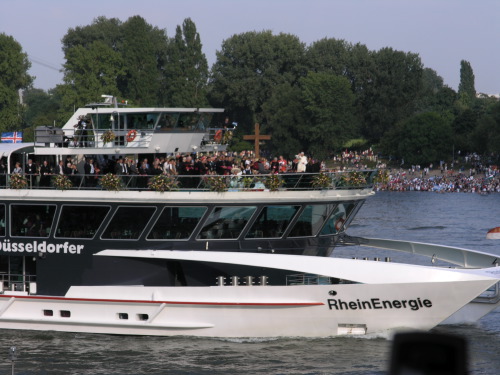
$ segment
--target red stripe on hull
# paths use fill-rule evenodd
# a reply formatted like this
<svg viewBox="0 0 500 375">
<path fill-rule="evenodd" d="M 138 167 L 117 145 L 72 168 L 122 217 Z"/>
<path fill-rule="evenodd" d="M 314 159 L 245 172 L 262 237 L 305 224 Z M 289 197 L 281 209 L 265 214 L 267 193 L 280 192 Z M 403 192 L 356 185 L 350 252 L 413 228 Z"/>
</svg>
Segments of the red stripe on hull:
<svg viewBox="0 0 500 375">
<path fill-rule="evenodd" d="M 12 298 L 21 299 L 44 300 L 64 301 L 85 302 L 99 302 L 122 303 L 154 304 L 162 304 L 197 305 L 233 306 L 320 306 L 325 304 L 321 302 L 288 303 L 255 303 L 247 302 L 249 303 L 231 302 L 201 302 L 179 301 L 160 301 L 138 300 L 126 300 L 104 299 L 69 298 L 63 297 L 37 296 L 2 295 L 0 295 L 0 298 L 5 298 L 9 299 Z"/>
</svg>

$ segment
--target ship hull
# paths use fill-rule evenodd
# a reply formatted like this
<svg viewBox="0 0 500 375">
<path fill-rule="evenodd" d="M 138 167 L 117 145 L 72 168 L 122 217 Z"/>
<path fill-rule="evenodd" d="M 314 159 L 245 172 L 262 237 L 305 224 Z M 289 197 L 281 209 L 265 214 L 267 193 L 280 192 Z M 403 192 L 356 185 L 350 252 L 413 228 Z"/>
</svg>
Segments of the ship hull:
<svg viewBox="0 0 500 375">
<path fill-rule="evenodd" d="M 0 299 L 0 328 L 130 335 L 236 337 L 281 337 L 285 336 L 324 337 L 351 334 L 369 334 L 385 332 L 397 329 L 431 329 L 463 306 L 491 284 L 491 280 L 370 285 L 364 284 L 335 285 L 255 286 L 174 287 L 161 288 L 133 286 L 121 287 L 81 287 L 71 290 L 67 297 L 2 295 Z"/>
</svg>

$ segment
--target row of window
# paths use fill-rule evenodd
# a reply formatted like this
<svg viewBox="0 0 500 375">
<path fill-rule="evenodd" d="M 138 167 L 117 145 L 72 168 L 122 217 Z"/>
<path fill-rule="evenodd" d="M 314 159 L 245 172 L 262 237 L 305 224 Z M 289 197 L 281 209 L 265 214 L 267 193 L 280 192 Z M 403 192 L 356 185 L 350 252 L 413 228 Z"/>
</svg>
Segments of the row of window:
<svg viewBox="0 0 500 375">
<path fill-rule="evenodd" d="M 141 113 L 136 112 L 132 113 L 120 113 L 110 117 L 110 113 L 91 114 L 92 122 L 93 126 L 100 129 L 112 129 L 116 130 L 125 129 L 156 129 L 160 131 L 165 130 L 203 130 L 209 127 L 213 113 L 207 113 L 189 112 L 185 113 L 179 112 L 147 112 Z"/>
<path fill-rule="evenodd" d="M 165 206 L 146 236 L 146 240 L 188 240 L 194 235 L 197 240 L 226 239 L 237 239 L 243 235 L 247 239 L 271 238 L 292 237 L 305 237 L 336 234 L 340 231 L 357 203 L 351 202 L 337 204 L 291 205 L 273 205 L 261 207 L 253 206 L 216 206 L 212 208 L 205 206 Z M 108 222 L 100 237 L 105 240 L 116 239 L 136 240 L 141 237 L 158 210 L 157 206 L 119 206 L 115 209 L 109 206 L 62 205 L 57 220 L 56 205 L 42 205 L 10 204 L 10 225 L 6 228 L 7 209 L 5 204 L 0 204 L 0 236 L 5 236 L 7 229 L 12 237 L 36 237 L 45 238 L 51 236 L 52 226 L 56 223 L 54 238 L 68 238 L 93 239 L 100 230 L 103 223 Z M 112 215 L 111 220 L 106 219 Z"/>
<path fill-rule="evenodd" d="M 65 318 L 70 318 L 71 316 L 71 311 L 67 310 L 59 310 L 59 316 Z M 140 321 L 145 321 L 149 320 L 149 315 L 147 314 L 139 313 L 141 314 L 136 314 L 136 319 Z M 129 318 L 129 314 L 127 313 L 117 313 L 117 318 L 121 320 L 128 320 Z M 54 315 L 54 311 L 49 309 L 44 309 L 43 311 L 43 315 L 47 317 L 53 317 Z"/>
</svg>

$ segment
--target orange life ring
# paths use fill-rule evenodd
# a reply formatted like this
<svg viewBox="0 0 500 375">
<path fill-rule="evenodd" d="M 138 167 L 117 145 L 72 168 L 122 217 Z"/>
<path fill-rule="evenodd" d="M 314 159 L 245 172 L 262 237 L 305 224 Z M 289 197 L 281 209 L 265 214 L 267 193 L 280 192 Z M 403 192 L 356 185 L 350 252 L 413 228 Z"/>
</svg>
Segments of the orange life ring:
<svg viewBox="0 0 500 375">
<path fill-rule="evenodd" d="M 342 218 L 340 218 L 336 220 L 335 224 L 335 228 L 337 231 L 337 232 L 341 230 L 345 222 L 346 221 Z"/>
<path fill-rule="evenodd" d="M 220 142 L 222 138 L 222 130 L 218 130 L 215 134 L 214 139 L 216 142 Z"/>
<path fill-rule="evenodd" d="M 126 142 L 131 142 L 135 139 L 137 135 L 137 131 L 135 130 L 130 130 L 127 134 L 126 140 L 128 141 Z"/>
</svg>

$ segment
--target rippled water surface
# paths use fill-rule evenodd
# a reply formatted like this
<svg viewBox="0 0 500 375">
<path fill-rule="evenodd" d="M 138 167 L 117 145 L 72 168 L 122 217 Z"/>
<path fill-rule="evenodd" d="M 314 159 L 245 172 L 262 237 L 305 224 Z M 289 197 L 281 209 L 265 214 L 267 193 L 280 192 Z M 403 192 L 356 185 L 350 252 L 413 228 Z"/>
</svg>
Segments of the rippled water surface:
<svg viewBox="0 0 500 375">
<path fill-rule="evenodd" d="M 390 355 L 391 341 L 389 336 L 345 337 L 314 339 L 302 339 L 298 338 L 231 340 L 180 337 L 174 338 L 140 337 L 3 330 L 0 336 L 0 374 L 10 374 L 9 347 L 15 345 L 19 354 L 14 368 L 16 374 L 248 374 L 386 374 Z M 350 235 L 420 241 L 468 248 L 500 254 L 500 241 L 485 240 L 487 230 L 500 225 L 500 194 L 482 196 L 475 194 L 443 194 L 416 192 L 398 193 L 381 192 L 367 201 L 349 230 Z M 500 371 L 500 311 L 494 311 L 474 325 L 439 327 L 433 331 L 457 334 L 468 338 L 470 374 L 497 375 Z M 347 256 L 349 250 L 338 250 L 339 255 Z M 374 257 L 371 249 L 367 256 Z"/>
</svg>

